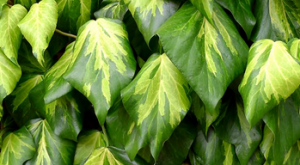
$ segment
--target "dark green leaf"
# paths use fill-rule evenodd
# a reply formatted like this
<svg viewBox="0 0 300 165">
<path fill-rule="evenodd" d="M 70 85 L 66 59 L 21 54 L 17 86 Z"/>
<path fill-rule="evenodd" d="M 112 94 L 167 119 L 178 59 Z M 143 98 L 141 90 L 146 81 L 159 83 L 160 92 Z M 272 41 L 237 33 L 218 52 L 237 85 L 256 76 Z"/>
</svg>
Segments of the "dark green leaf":
<svg viewBox="0 0 300 165">
<path fill-rule="evenodd" d="M 147 143 L 145 135 L 142 136 L 138 131 L 138 130 L 135 123 L 131 118 L 127 112 L 125 110 L 122 104 L 119 104 L 112 108 L 113 113 L 109 114 L 107 118 L 106 119 L 106 123 L 108 135 L 110 139 L 110 145 L 115 146 L 119 148 L 125 148 L 129 158 L 132 160 L 134 159 L 140 149 L 146 145 Z"/>
<path fill-rule="evenodd" d="M 214 125 L 215 130 L 217 135 L 223 140 L 234 145 L 236 154 L 241 164 L 242 165 L 246 165 L 260 143 L 262 138 L 261 122 L 250 129 L 250 125 L 246 119 L 243 106 L 240 101 L 236 99 L 232 99 L 228 108 L 225 116 L 221 121 Z"/>
<path fill-rule="evenodd" d="M 53 60 L 47 50 L 45 53 L 45 66 L 41 66 L 37 60 L 34 56 L 32 52 L 32 49 L 29 43 L 25 40 L 23 40 L 20 47 L 18 54 L 19 55 L 18 60 L 18 62 L 21 67 L 23 74 L 42 74 L 52 66 Z"/>
<path fill-rule="evenodd" d="M 292 146 L 300 139 L 300 119 L 299 110 L 300 106 L 295 103 L 296 101 L 290 97 L 284 102 L 268 113 L 264 116 L 264 121 L 266 124 L 266 126 L 270 129 L 274 136 L 274 141 L 272 147 L 270 148 L 269 155 L 273 156 L 271 157 L 270 161 L 273 161 L 277 164 L 282 164 L 285 160 L 285 154 L 287 154 Z M 267 153 L 265 153 L 266 158 L 268 158 Z"/>
<path fill-rule="evenodd" d="M 256 20 L 252 12 L 252 7 L 251 0 L 233 0 L 235 1 L 229 0 L 216 0 L 219 4 L 230 11 L 235 19 L 241 26 L 244 30 L 248 38 L 250 38 L 252 30 L 253 30 L 255 23 L 256 25 Z"/>
<path fill-rule="evenodd" d="M 14 0 L 15 5 L 16 4 L 20 4 L 25 7 L 26 7 L 27 10 L 29 10 L 31 6 L 37 2 L 37 0 Z"/>
<path fill-rule="evenodd" d="M 32 135 L 30 133 L 26 128 L 27 127 L 23 127 L 18 130 L 10 133 L 6 136 L 3 142 L 3 145 L 1 149 L 0 161 L 1 165 L 23 165 L 23 163 L 27 160 L 31 159 L 34 155 L 36 150 Z"/>
<path fill-rule="evenodd" d="M 29 96 L 29 92 L 37 85 L 42 81 L 43 77 L 42 75 L 32 74 L 26 74 L 28 75 L 23 75 L 13 93 L 5 100 L 8 110 L 18 125 L 21 126 L 27 122 L 29 120 L 37 117 L 38 116 L 32 107 L 31 103 L 28 96 Z"/>
<path fill-rule="evenodd" d="M 128 86 L 122 90 L 122 99 L 125 109 L 136 124 L 142 136 L 146 135 L 147 139 L 150 144 L 151 153 L 155 159 L 157 159 L 164 142 L 169 138 L 174 130 L 179 124 L 189 109 L 191 103 L 190 102 L 188 92 L 188 85 L 185 79 L 176 67 L 172 63 L 164 53 L 163 55 L 154 55 L 150 57 L 133 81 Z"/>
<path fill-rule="evenodd" d="M 95 107 L 95 112 L 100 124 L 103 125 L 108 111 L 120 94 L 120 90 L 124 88 L 131 80 L 134 74 L 136 63 L 128 39 L 124 24 L 120 21 L 106 18 L 100 18 L 95 21 L 90 21 L 80 28 L 78 36 L 74 48 L 74 52 L 73 59 L 75 60 L 74 65 L 71 66 L 65 74 L 64 78 L 75 88 L 85 95 Z"/>
<path fill-rule="evenodd" d="M 154 164 L 161 165 L 177 165 L 175 164 L 181 165 L 184 160 L 185 160 L 187 156 L 191 146 L 196 136 L 197 130 L 195 126 L 195 125 L 190 118 L 186 117 L 174 131 L 170 138 L 165 143 L 156 163 Z"/>
<path fill-rule="evenodd" d="M 212 165 L 216 164 L 221 165 L 221 164 L 226 165 L 231 165 L 238 164 L 238 161 L 235 154 L 234 150 L 234 146 L 218 138 L 218 137 L 212 129 L 208 130 L 208 134 L 207 141 L 202 131 L 199 131 L 195 141 L 193 145 L 193 152 L 196 154 L 195 159 L 196 164 L 202 164 L 202 160 L 204 164 Z"/>
<path fill-rule="evenodd" d="M 160 38 L 163 47 L 169 57 L 174 64 L 180 70 L 196 93 L 198 94 L 205 105 L 207 111 L 214 114 L 221 99 L 230 83 L 240 74 L 243 73 L 246 64 L 248 48 L 245 42 L 241 37 L 233 24 L 221 7 L 214 3 L 214 5 L 212 17 L 215 25 L 215 27 L 211 24 L 207 20 L 194 6 L 189 3 L 185 3 L 157 32 Z"/>
</svg>

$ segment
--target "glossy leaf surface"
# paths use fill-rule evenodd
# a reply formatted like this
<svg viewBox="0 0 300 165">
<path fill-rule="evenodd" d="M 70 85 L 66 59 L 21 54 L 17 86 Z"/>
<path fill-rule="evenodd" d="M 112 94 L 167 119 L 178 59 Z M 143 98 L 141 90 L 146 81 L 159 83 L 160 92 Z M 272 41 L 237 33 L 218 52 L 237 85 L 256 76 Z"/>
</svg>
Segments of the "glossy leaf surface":
<svg viewBox="0 0 300 165">
<path fill-rule="evenodd" d="M 55 30 L 57 22 L 58 15 L 58 11 L 56 2 L 53 0 L 42 0 L 41 2 L 32 6 L 27 14 L 18 25 L 22 33 L 26 39 L 31 45 L 33 49 L 33 51 L 32 49 L 34 55 L 42 66 L 45 64 L 44 53 L 46 49 Z"/>
<path fill-rule="evenodd" d="M 266 113 L 277 105 L 283 100 L 288 98 L 300 85 L 300 65 L 290 53 L 288 46 L 284 43 L 280 41 L 274 42 L 271 40 L 261 40 L 253 44 L 249 52 L 247 68 L 245 74 L 241 83 L 239 87 L 239 90 L 243 98 L 245 109 L 245 115 L 251 126 L 254 126 L 264 115 Z"/>
<path fill-rule="evenodd" d="M 31 120 L 31 121 L 27 126 L 28 130 L 30 131 L 33 136 L 35 144 L 37 148 L 36 151 L 37 151 L 32 159 L 27 162 L 26 161 L 26 165 L 45 164 L 54 164 L 67 165 L 72 164 L 74 155 L 75 153 L 75 145 L 73 142 L 60 138 L 56 135 L 54 133 L 46 120 L 36 119 L 35 120 Z"/>
<path fill-rule="evenodd" d="M 18 130 L 14 132 L 9 133 L 5 138 L 3 142 L 3 145 L 1 149 L 0 162 L 3 165 L 8 165 L 12 164 L 17 165 L 21 165 L 26 161 L 32 158 L 33 157 L 36 150 L 32 135 L 30 133 L 25 127 L 23 127 Z"/>
<path fill-rule="evenodd" d="M 64 78 L 74 87 L 86 96 L 95 107 L 95 112 L 100 124 L 103 126 L 108 109 L 112 106 L 119 95 L 121 89 L 125 87 L 130 81 L 134 74 L 135 68 L 135 61 L 129 43 L 127 33 L 123 24 L 118 20 L 100 18 L 95 21 L 90 21 L 80 28 L 79 34 L 74 47 L 74 53 L 73 58 L 75 61 L 65 74 Z M 86 66 L 83 69 L 82 66 Z"/>
<path fill-rule="evenodd" d="M 166 55 L 165 53 L 161 55 L 154 55 L 150 57 L 134 80 L 122 91 L 122 100 L 126 110 L 135 122 L 142 136 L 145 135 L 150 143 L 151 152 L 156 160 L 165 140 L 169 138 L 173 131 L 179 124 L 189 109 L 191 103 L 190 102 L 188 92 L 189 89 L 186 81 L 179 71 L 172 63 Z"/>
<path fill-rule="evenodd" d="M 212 17 L 215 25 L 215 27 L 193 6 L 187 2 L 158 30 L 158 34 L 162 43 L 162 45 L 166 53 L 174 64 L 183 74 L 191 86 L 200 97 L 204 104 L 208 112 L 212 114 L 216 111 L 218 103 L 225 92 L 228 86 L 239 74 L 243 73 L 246 63 L 246 59 L 248 48 L 229 18 L 221 8 L 216 4 L 214 5 Z"/>
<path fill-rule="evenodd" d="M 0 33 L 1 31 L 0 40 L 0 46 L 7 57 L 9 59 L 16 64 L 17 64 L 18 54 L 18 50 L 20 46 L 22 39 L 22 35 L 20 30 L 18 26 L 18 24 L 23 18 L 27 13 L 27 11 L 23 6 L 19 5 L 14 5 L 13 7 L 9 8 L 8 6 L 4 6 L 0 17 Z"/>
</svg>

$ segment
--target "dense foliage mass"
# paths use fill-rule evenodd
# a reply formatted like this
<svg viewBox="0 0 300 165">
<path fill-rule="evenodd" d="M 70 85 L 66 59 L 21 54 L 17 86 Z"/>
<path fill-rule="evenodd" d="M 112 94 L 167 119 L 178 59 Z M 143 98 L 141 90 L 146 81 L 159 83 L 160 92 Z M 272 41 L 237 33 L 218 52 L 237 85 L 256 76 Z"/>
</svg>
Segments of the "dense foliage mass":
<svg viewBox="0 0 300 165">
<path fill-rule="evenodd" d="M 300 164 L 300 38 L 300 0 L 294 0 L 52 0 L 0 0 L 0 100 L 2 104 L 0 108 L 1 127 L 0 136 L 0 165 L 7 165 L 99 165 L 145 165 L 149 164 L 166 165 L 222 165 L 264 165 Z"/>
</svg>

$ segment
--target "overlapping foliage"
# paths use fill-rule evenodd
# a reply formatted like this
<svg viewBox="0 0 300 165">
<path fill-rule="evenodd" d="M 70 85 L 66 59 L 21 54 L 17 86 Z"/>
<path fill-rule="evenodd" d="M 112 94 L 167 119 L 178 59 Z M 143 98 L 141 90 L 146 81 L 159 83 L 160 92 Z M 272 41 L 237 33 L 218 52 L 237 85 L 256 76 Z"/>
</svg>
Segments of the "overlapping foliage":
<svg viewBox="0 0 300 165">
<path fill-rule="evenodd" d="M 0 134 L 0 165 L 32 164 L 59 165 L 101 164 L 106 165 L 144 165 L 148 164 L 171 165 L 189 164 L 193 165 L 208 164 L 240 165 L 286 164 L 293 165 L 300 164 L 300 1 L 294 0 L 105 0 L 0 0 L 0 100 L 2 104 L 0 108 L 1 127 Z"/>
</svg>

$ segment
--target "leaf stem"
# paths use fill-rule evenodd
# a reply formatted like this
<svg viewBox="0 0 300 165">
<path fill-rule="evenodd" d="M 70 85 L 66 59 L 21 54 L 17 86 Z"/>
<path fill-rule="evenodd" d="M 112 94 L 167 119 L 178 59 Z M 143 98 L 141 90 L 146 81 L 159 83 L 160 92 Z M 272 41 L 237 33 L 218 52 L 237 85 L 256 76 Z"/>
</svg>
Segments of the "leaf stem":
<svg viewBox="0 0 300 165">
<path fill-rule="evenodd" d="M 76 39 L 77 37 L 78 36 L 68 33 L 64 32 L 58 29 L 55 29 L 55 33 L 56 32 L 62 35 Z"/>
<path fill-rule="evenodd" d="M 107 146 L 109 146 L 109 142 L 106 130 L 104 126 L 101 126 L 103 134 L 104 134 L 104 136 Z"/>
</svg>

